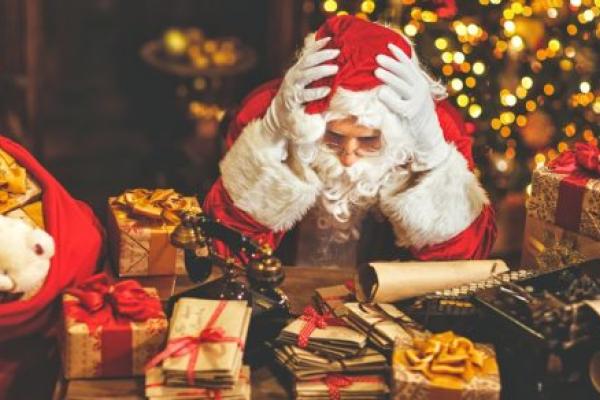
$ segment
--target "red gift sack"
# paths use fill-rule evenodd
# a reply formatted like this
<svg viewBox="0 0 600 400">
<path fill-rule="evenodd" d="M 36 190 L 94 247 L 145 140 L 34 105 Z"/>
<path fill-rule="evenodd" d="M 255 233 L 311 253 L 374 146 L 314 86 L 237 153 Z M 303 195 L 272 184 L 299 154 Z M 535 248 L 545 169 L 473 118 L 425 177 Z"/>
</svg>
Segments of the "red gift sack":
<svg viewBox="0 0 600 400">
<path fill-rule="evenodd" d="M 0 304 L 0 351 L 3 341 L 46 330 L 53 323 L 56 316 L 52 312 L 57 298 L 66 287 L 76 284 L 89 276 L 95 271 L 101 251 L 103 238 L 102 229 L 92 211 L 86 204 L 73 198 L 55 178 L 24 148 L 4 137 L 0 136 L 0 148 L 12 156 L 38 183 L 42 189 L 42 198 L 45 228 L 55 241 L 55 253 L 52 259 L 48 275 L 42 288 L 32 297 L 26 300 L 9 302 Z"/>
</svg>

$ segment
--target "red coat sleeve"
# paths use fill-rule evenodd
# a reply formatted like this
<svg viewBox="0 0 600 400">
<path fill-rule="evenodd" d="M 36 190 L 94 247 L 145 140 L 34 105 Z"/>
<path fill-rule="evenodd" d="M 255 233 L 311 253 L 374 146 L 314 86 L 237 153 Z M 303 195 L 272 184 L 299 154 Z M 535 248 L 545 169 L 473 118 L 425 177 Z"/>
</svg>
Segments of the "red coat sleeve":
<svg viewBox="0 0 600 400">
<path fill-rule="evenodd" d="M 237 231 L 262 244 L 268 244 L 271 248 L 276 249 L 286 232 L 274 232 L 256 221 L 247 213 L 236 207 L 223 185 L 221 177 L 211 188 L 204 201 L 203 208 L 207 215 L 219 220 L 222 224 Z M 268 108 L 279 87 L 281 80 L 274 80 L 261 85 L 249 94 L 243 101 L 239 112 L 229 126 L 225 142 L 227 150 L 231 147 L 246 125 L 252 121 L 263 116 Z M 214 245 L 219 254 L 226 257 L 231 255 L 229 250 L 225 244 L 217 241 Z"/>
<path fill-rule="evenodd" d="M 411 252 L 415 258 L 423 261 L 461 259 L 483 259 L 488 258 L 497 234 L 493 207 L 487 203 L 483 208 L 479 216 L 464 230 L 445 242 L 430 245 L 420 249 L 410 248 Z M 475 166 L 472 155 L 472 140 L 458 111 L 447 101 L 437 103 L 437 115 L 446 140 L 454 145 L 467 161 L 469 170 L 473 170 Z"/>
<path fill-rule="evenodd" d="M 490 205 L 486 205 L 479 216 L 463 231 L 452 238 L 444 242 L 419 249 L 411 248 L 411 252 L 416 259 L 424 261 L 443 260 L 484 259 L 488 258 L 496 237 L 496 226 L 494 220 L 494 210 Z"/>
</svg>

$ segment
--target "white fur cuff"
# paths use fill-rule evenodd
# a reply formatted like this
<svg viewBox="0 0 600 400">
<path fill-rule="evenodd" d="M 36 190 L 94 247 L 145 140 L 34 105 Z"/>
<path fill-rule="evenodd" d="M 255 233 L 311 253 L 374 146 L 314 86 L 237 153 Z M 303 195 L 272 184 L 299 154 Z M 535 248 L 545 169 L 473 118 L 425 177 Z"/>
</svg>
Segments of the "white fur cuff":
<svg viewBox="0 0 600 400">
<path fill-rule="evenodd" d="M 246 126 L 240 136 L 228 152 L 220 165 L 223 183 L 225 188 L 236 206 L 250 215 L 258 222 L 275 231 L 287 230 L 300 220 L 315 203 L 321 184 L 315 173 L 307 167 L 304 171 L 304 178 L 299 177 L 283 162 L 286 156 L 286 141 L 282 139 L 272 139 L 270 134 L 266 133 L 261 120 L 255 120 Z"/>
<path fill-rule="evenodd" d="M 442 163 L 422 177 L 416 185 L 405 190 L 401 188 L 402 183 L 406 182 L 406 178 L 399 179 L 395 182 L 393 176 L 380 192 L 380 205 L 382 212 L 390 219 L 395 231 L 398 246 L 414 246 L 418 248 L 443 242 L 452 238 L 468 227 L 480 214 L 484 205 L 489 203 L 487 196 L 475 176 L 468 168 L 467 163 L 463 156 L 451 145 L 449 155 Z"/>
</svg>

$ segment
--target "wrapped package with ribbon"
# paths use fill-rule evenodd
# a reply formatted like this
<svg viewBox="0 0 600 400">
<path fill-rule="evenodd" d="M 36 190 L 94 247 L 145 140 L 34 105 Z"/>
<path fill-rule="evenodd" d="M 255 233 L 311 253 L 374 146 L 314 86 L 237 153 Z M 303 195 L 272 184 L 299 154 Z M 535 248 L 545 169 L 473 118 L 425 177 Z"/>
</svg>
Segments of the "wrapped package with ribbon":
<svg viewBox="0 0 600 400">
<path fill-rule="evenodd" d="M 382 376 L 378 375 L 355 375 L 329 374 L 323 378 L 301 381 L 297 381 L 295 387 L 295 398 L 299 400 L 321 400 L 366 399 L 384 399 L 388 398 L 389 392 L 389 388 Z"/>
<path fill-rule="evenodd" d="M 316 303 L 322 312 L 328 312 L 339 317 L 345 315 L 346 311 L 344 304 L 347 302 L 355 301 L 355 294 L 354 281 L 350 280 L 343 284 L 320 288 L 316 289 L 314 298 Z"/>
<path fill-rule="evenodd" d="M 250 369 L 248 366 L 242 366 L 238 379 L 232 388 L 228 389 L 213 389 L 193 387 L 186 388 L 178 387 L 171 387 L 166 385 L 163 371 L 161 367 L 157 366 L 152 368 L 147 371 L 145 381 L 145 396 L 150 400 L 166 400 L 189 399 L 204 400 L 214 399 L 233 400 L 251 400 L 251 392 Z"/>
<path fill-rule="evenodd" d="M 411 344 L 401 341 L 396 344 L 392 359 L 392 398 L 399 400 L 416 398 L 421 399 L 429 399 L 460 400 L 464 399 L 483 400 L 492 400 L 499 399 L 501 387 L 498 367 L 494 351 L 491 346 L 472 342 L 467 338 L 456 335 L 449 331 L 420 338 L 415 338 Z"/>
<path fill-rule="evenodd" d="M 355 276 L 356 296 L 357 300 L 363 302 L 392 303 L 397 301 L 463 285 L 487 280 L 491 275 L 508 271 L 506 264 L 501 260 L 461 260 L 459 261 L 441 261 L 421 262 L 417 261 L 401 262 L 373 262 L 360 268 Z"/>
<path fill-rule="evenodd" d="M 600 244 L 600 169 L 599 164 L 600 150 L 595 146 L 585 143 L 576 143 L 572 150 L 565 151 L 545 167 L 535 170 L 532 177 L 532 193 L 527 202 L 527 217 L 522 260 L 523 265 L 534 267 L 543 267 L 554 258 L 564 253 L 563 260 L 558 263 L 565 265 L 571 263 L 572 257 L 577 262 L 597 257 Z"/>
<path fill-rule="evenodd" d="M 132 189 L 116 197 L 109 198 L 108 232 L 113 263 L 118 272 L 119 276 L 144 276 L 185 274 L 185 262 L 183 249 L 175 248 L 170 242 L 170 235 L 180 221 L 183 211 L 200 210 L 198 202 L 194 197 L 185 197 L 177 193 L 172 189 Z"/>
<path fill-rule="evenodd" d="M 41 188 L 35 180 L 30 177 L 25 168 L 19 165 L 11 155 L 0 149 L 0 214 L 6 214 L 10 211 L 14 210 L 39 198 L 41 194 Z"/>
<path fill-rule="evenodd" d="M 328 313 L 322 314 L 318 313 L 313 306 L 307 306 L 302 315 L 284 328 L 279 335 L 277 339 L 278 343 L 294 345 L 300 348 L 308 350 L 324 356 L 331 359 L 339 359 L 357 355 L 365 346 L 367 341 L 366 335 L 352 328 L 343 320 Z"/>
<path fill-rule="evenodd" d="M 389 354 L 393 349 L 395 343 L 400 342 L 411 343 L 413 337 L 422 334 L 421 328 L 408 316 L 393 305 L 384 303 L 376 304 L 364 304 L 353 302 L 345 305 L 348 311 L 344 318 L 351 326 L 365 334 L 373 345 L 383 352 Z"/>
<path fill-rule="evenodd" d="M 374 348 L 366 347 L 359 355 L 343 359 L 331 360 L 295 346 L 291 345 L 288 345 L 279 347 L 274 350 L 277 361 L 287 369 L 296 379 L 305 380 L 323 378 L 329 373 L 360 374 L 367 374 L 382 373 L 388 370 L 386 357 Z"/>
<path fill-rule="evenodd" d="M 166 386 L 197 387 L 212 389 L 230 389 L 235 386 L 241 370 L 245 342 L 249 326 L 251 311 L 246 301 L 234 301 L 181 298 L 174 307 L 168 339 L 165 348 L 146 365 L 147 370 L 161 365 Z"/>
<path fill-rule="evenodd" d="M 63 297 L 64 327 L 61 334 L 63 366 L 65 378 L 127 377 L 144 375 L 144 366 L 163 347 L 167 332 L 168 323 L 157 295 L 154 289 L 141 287 L 139 283 L 133 280 L 127 280 L 111 284 L 106 274 L 99 274 L 91 277 L 78 286 L 67 290 Z"/>
</svg>

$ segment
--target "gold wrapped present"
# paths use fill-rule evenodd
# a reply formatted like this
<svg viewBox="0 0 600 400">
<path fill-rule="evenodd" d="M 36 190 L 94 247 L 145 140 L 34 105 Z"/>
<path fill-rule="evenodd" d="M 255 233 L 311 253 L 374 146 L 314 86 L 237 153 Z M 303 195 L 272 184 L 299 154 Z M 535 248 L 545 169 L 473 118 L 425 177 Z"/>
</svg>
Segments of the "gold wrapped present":
<svg viewBox="0 0 600 400">
<path fill-rule="evenodd" d="M 177 225 L 183 212 L 193 210 L 200 210 L 197 200 L 192 197 L 183 197 L 172 189 L 158 189 L 154 190 L 140 189 L 132 189 L 117 197 L 109 198 L 108 232 L 113 263 L 118 272 L 119 276 L 143 276 L 185 274 L 185 264 L 184 251 L 173 246 L 170 242 L 170 235 Z"/>
<path fill-rule="evenodd" d="M 486 345 L 473 343 L 467 338 L 458 336 L 451 332 L 446 332 L 422 338 L 416 338 L 410 345 L 403 341 L 399 342 L 395 347 L 392 359 L 392 398 L 398 400 L 411 398 L 457 400 L 465 399 L 486 400 L 499 399 L 501 386 L 498 368 L 493 348 Z"/>
<path fill-rule="evenodd" d="M 64 327 L 61 333 L 63 368 L 66 378 L 121 377 L 142 376 L 147 362 L 162 349 L 167 332 L 168 324 L 155 290 L 141 287 L 136 281 L 128 280 L 111 284 L 104 273 L 93 276 L 76 288 L 69 289 L 63 297 Z"/>
<path fill-rule="evenodd" d="M 315 400 L 374 399 L 387 399 L 389 394 L 389 389 L 383 377 L 379 375 L 353 375 L 329 374 L 324 378 L 302 381 L 297 381 L 294 390 L 296 400 Z"/>
<path fill-rule="evenodd" d="M 37 199 L 41 193 L 41 188 L 27 173 L 24 167 L 20 166 L 13 157 L 4 151 L 0 149 L 0 214 L 5 214 Z"/>
</svg>

